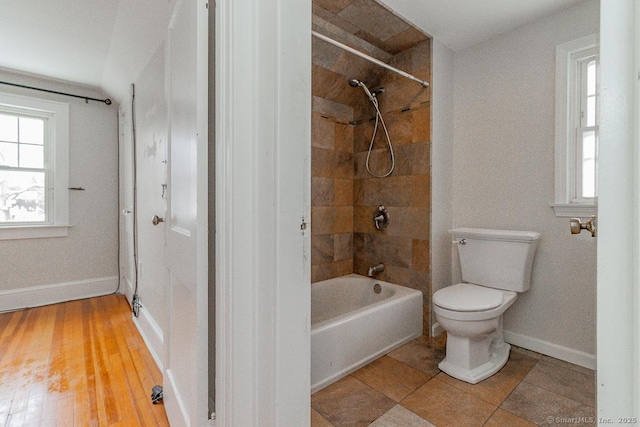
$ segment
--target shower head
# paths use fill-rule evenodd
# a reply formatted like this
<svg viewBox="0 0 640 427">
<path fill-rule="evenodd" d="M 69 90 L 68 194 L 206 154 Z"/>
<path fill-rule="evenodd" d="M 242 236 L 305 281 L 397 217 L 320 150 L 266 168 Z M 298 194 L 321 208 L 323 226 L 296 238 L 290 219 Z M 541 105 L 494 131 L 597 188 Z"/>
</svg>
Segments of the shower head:
<svg viewBox="0 0 640 427">
<path fill-rule="evenodd" d="M 360 86 L 365 92 L 370 101 L 375 104 L 377 102 L 374 95 L 372 94 L 366 85 L 366 84 L 356 79 L 352 79 L 349 81 L 349 85 L 353 87 L 357 87 Z"/>
<path fill-rule="evenodd" d="M 384 87 L 381 87 L 372 92 L 369 89 L 364 82 L 362 82 L 356 79 L 351 79 L 348 84 L 352 87 L 362 87 L 365 92 L 367 96 L 371 101 L 371 102 L 375 102 L 376 95 L 377 96 L 381 94 L 385 91 Z"/>
</svg>

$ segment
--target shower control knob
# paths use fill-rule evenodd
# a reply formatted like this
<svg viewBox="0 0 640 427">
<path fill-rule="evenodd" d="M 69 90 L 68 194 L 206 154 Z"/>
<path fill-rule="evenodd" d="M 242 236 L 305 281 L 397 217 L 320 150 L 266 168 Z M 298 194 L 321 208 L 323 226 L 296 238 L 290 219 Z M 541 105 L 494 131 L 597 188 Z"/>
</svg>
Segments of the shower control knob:
<svg viewBox="0 0 640 427">
<path fill-rule="evenodd" d="M 155 227 L 156 226 L 160 223 L 164 222 L 164 220 L 163 218 L 158 216 L 159 215 L 154 215 L 152 219 L 152 223 Z"/>
<path fill-rule="evenodd" d="M 386 229 L 389 223 L 389 216 L 386 208 L 381 204 L 375 212 L 373 219 L 376 230 L 382 230 Z"/>
</svg>

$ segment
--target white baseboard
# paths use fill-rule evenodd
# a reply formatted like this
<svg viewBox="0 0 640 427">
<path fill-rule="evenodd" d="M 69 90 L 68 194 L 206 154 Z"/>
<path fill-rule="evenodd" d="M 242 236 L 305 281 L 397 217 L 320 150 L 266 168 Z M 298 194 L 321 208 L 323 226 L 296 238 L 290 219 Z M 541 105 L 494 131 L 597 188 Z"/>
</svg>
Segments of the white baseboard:
<svg viewBox="0 0 640 427">
<path fill-rule="evenodd" d="M 431 331 L 431 336 L 434 337 L 435 337 L 444 332 L 444 329 L 440 326 L 439 322 L 434 322 L 434 324 L 432 324 Z"/>
<path fill-rule="evenodd" d="M 163 353 L 163 331 L 150 313 L 146 310 L 144 306 L 140 306 L 138 317 L 133 317 L 134 323 L 139 331 L 147 347 L 161 372 L 163 369 L 162 357 Z"/>
<path fill-rule="evenodd" d="M 0 291 L 0 312 L 41 306 L 111 294 L 115 292 L 118 286 L 118 276 L 107 277 L 44 285 L 8 290 Z"/>
<path fill-rule="evenodd" d="M 590 369 L 596 370 L 596 356 L 591 354 L 538 339 L 505 330 L 504 335 L 505 341 L 511 344 L 571 363 Z"/>
</svg>

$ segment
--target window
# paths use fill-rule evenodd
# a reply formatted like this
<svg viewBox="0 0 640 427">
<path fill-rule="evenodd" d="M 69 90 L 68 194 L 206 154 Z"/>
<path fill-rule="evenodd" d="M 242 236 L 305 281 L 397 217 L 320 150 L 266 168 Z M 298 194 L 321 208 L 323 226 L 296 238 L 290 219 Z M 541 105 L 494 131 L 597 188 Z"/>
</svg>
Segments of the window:
<svg viewBox="0 0 640 427">
<path fill-rule="evenodd" d="M 68 104 L 0 93 L 0 240 L 7 239 L 67 236 L 68 217 Z"/>
<path fill-rule="evenodd" d="M 557 217 L 585 217 L 596 214 L 598 190 L 597 178 L 598 164 L 598 120 L 599 86 L 598 82 L 599 62 L 597 35 L 592 35 L 557 46 L 556 51 L 556 119 L 555 192 L 554 209 Z"/>
</svg>

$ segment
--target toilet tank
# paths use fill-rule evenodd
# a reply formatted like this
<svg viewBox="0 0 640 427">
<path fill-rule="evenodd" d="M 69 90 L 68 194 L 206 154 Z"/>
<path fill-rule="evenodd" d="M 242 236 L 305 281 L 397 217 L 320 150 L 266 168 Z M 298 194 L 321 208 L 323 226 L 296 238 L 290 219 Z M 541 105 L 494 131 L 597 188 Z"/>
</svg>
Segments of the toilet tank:
<svg viewBox="0 0 640 427">
<path fill-rule="evenodd" d="M 523 292 L 529 289 L 530 285 L 531 272 L 534 256 L 540 236 L 539 232 L 485 229 L 460 228 L 448 231 L 453 237 L 459 253 L 463 281 L 488 287 L 519 292 Z"/>
</svg>

